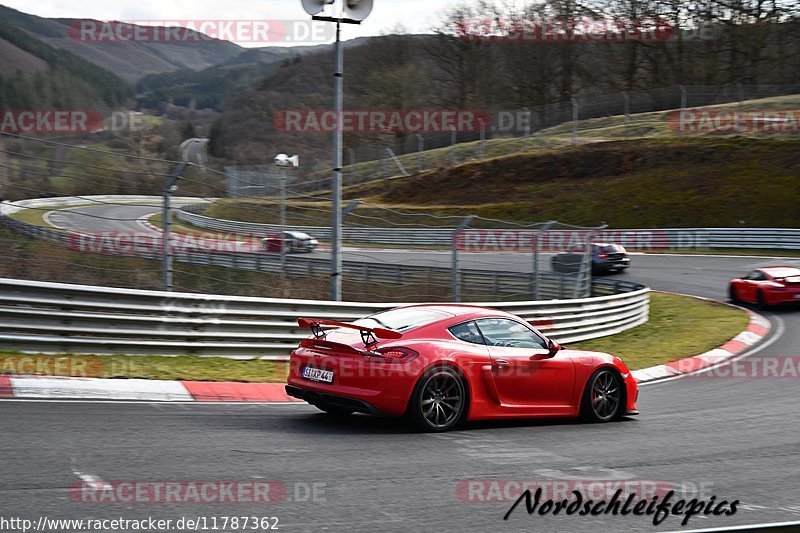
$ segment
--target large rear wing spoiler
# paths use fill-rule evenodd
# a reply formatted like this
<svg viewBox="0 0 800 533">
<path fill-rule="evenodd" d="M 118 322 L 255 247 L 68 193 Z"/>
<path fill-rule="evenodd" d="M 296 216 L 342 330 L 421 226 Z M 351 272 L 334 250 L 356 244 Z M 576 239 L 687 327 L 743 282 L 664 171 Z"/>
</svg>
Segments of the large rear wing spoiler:
<svg viewBox="0 0 800 533">
<path fill-rule="evenodd" d="M 347 323 L 324 319 L 298 318 L 298 325 L 303 328 L 310 328 L 315 338 L 323 338 L 326 332 L 321 326 L 332 326 L 338 328 L 345 328 L 358 330 L 365 345 L 375 344 L 378 339 L 398 339 L 402 338 L 402 333 L 396 331 L 383 328 L 370 328 Z"/>
</svg>

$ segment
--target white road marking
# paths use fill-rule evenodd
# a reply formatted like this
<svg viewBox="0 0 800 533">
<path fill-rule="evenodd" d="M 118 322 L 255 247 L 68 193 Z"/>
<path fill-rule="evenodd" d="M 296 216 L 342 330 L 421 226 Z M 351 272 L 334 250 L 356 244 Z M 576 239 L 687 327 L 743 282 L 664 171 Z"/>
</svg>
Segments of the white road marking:
<svg viewBox="0 0 800 533">
<path fill-rule="evenodd" d="M 119 400 L 97 399 L 53 398 L 0 398 L 0 402 L 28 402 L 51 403 L 77 403 L 100 404 L 131 404 L 135 405 L 172 406 L 211 406 L 226 405 L 249 406 L 271 406 L 282 405 L 301 406 L 312 407 L 304 402 L 289 401 L 283 402 L 278 401 L 268 402 L 241 402 L 226 401 L 204 402 L 192 400 L 184 400 L 168 402 L 152 400 Z"/>
<path fill-rule="evenodd" d="M 792 521 L 789 522 L 760 523 L 756 524 L 732 526 L 727 526 L 714 528 L 685 530 L 674 530 L 666 533 L 704 533 L 727 532 L 751 530 L 769 527 L 772 528 L 777 527 L 800 526 L 800 521 Z"/>
<path fill-rule="evenodd" d="M 77 468 L 77 460 L 73 457 L 70 458 L 71 468 L 72 472 L 91 488 L 93 490 L 102 490 L 109 485 L 104 481 L 98 477 L 93 475 L 80 472 Z"/>
</svg>

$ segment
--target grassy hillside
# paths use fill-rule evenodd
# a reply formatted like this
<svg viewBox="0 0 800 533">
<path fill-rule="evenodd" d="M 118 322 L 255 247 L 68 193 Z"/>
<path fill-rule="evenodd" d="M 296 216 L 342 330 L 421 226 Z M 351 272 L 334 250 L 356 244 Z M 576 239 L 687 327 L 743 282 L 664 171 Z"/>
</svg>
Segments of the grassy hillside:
<svg viewBox="0 0 800 533">
<path fill-rule="evenodd" d="M 132 91 L 125 82 L 114 74 L 68 52 L 54 48 L 17 27 L 0 19 L 0 38 L 4 43 L 5 52 L 21 59 L 33 57 L 37 60 L 32 64 L 39 68 L 25 70 L 5 68 L 0 72 L 0 107 L 11 108 L 51 107 L 66 108 L 73 106 L 116 107 L 132 96 Z"/>
<path fill-rule="evenodd" d="M 0 21 L 23 31 L 27 35 L 62 51 L 75 55 L 92 64 L 114 73 L 129 82 L 133 82 L 150 73 L 169 72 L 180 69 L 200 70 L 233 59 L 242 52 L 242 48 L 235 44 L 226 41 L 192 42 L 158 42 L 154 43 L 138 42 L 86 43 L 70 38 L 68 31 L 70 26 L 77 23 L 79 19 L 51 19 L 39 17 L 18 11 L 4 6 L 0 6 Z"/>
<path fill-rule="evenodd" d="M 551 220 L 580 225 L 596 225 L 604 221 L 612 227 L 684 227 L 699 226 L 798 227 L 800 223 L 800 188 L 797 183 L 797 172 L 800 167 L 800 142 L 789 139 L 760 139 L 727 137 L 719 138 L 621 140 L 558 148 L 514 155 L 427 172 L 411 176 L 375 181 L 345 189 L 345 199 L 366 199 L 369 205 L 356 209 L 357 214 L 393 217 L 395 223 L 403 219 L 377 207 L 393 207 L 401 211 L 447 215 L 477 214 L 486 217 L 525 222 Z M 212 216 L 262 222 L 275 218 L 275 200 L 252 201 L 228 200 L 224 204 L 212 206 L 209 212 Z M 327 224 L 327 213 L 313 209 L 326 209 L 327 205 L 295 202 L 290 212 L 299 222 Z"/>
</svg>

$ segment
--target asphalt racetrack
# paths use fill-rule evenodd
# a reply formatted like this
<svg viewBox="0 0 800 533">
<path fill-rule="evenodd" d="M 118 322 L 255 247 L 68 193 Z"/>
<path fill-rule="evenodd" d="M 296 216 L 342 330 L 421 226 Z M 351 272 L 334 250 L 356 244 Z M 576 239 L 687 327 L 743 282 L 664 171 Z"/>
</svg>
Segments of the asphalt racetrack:
<svg viewBox="0 0 800 533">
<path fill-rule="evenodd" d="M 656 528 L 648 516 L 528 516 L 521 504 L 506 522 L 502 518 L 513 502 L 484 502 L 471 500 L 458 490 L 470 481 L 579 480 L 649 480 L 683 487 L 690 497 L 741 501 L 734 516 L 694 516 L 686 528 L 695 528 L 799 520 L 798 482 L 800 475 L 800 390 L 797 379 L 684 378 L 642 386 L 638 405 L 642 415 L 611 424 L 590 425 L 564 420 L 478 423 L 443 435 L 413 433 L 400 421 L 357 415 L 336 420 L 305 404 L 253 405 L 56 402 L 11 400 L 0 402 L 5 461 L 0 476 L 5 516 L 67 518 L 107 517 L 172 519 L 238 515 L 278 517 L 281 531 L 667 531 L 680 529 L 680 518 L 671 517 Z M 68 489 L 83 478 L 103 482 L 127 480 L 267 480 L 282 483 L 287 492 L 284 501 L 262 504 L 95 504 L 74 502 Z M 630 271 L 620 276 L 655 288 L 725 300 L 728 279 L 759 265 L 800 263 L 796 260 L 740 257 L 634 255 Z M 774 325 L 769 337 L 746 356 L 797 355 L 800 348 L 800 310 L 780 309 L 764 313 Z M 528 266 L 520 254 L 465 254 L 465 265 L 512 270 Z M 60 213 L 52 222 L 69 229 L 97 229 L 102 220 Z M 82 209 L 133 219 L 154 208 L 102 206 Z M 410 252 L 370 250 L 345 252 L 346 260 L 366 254 L 392 260 Z M 419 251 L 414 260 L 446 262 L 442 252 Z M 136 222 L 119 223 L 112 229 L 121 230 Z"/>
</svg>

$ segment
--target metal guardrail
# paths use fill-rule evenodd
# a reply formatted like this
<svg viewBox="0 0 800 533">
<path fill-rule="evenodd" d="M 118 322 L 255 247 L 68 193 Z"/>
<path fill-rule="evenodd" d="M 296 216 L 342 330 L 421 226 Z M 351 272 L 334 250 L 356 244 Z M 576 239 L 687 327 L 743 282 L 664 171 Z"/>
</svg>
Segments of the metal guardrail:
<svg viewBox="0 0 800 533">
<path fill-rule="evenodd" d="M 151 291 L 18 280 L 0 278 L 0 344 L 3 348 L 36 353 L 135 354 L 223 356 L 232 358 L 285 360 L 289 353 L 308 332 L 299 328 L 296 321 L 297 317 L 315 317 L 349 321 L 395 306 L 388 303 L 351 303 L 305 300 L 290 300 Z M 477 305 L 505 310 L 529 321 L 552 338 L 565 344 L 614 334 L 647 322 L 649 313 L 649 289 L 631 282 L 596 280 L 593 286 L 597 292 L 622 290 L 627 292 L 583 299 L 505 303 L 481 303 Z"/>
<path fill-rule="evenodd" d="M 652 251 L 665 250 L 740 249 L 773 249 L 800 250 L 800 229 L 780 228 L 665 228 L 661 229 L 620 229 L 598 230 L 597 240 L 619 243 L 633 250 Z M 344 227 L 344 241 L 378 244 L 415 246 L 425 245 L 452 246 L 454 228 L 412 228 Z M 200 214 L 208 204 L 190 204 L 176 211 L 178 220 L 197 227 L 221 232 L 266 234 L 281 229 L 278 225 L 251 223 L 212 218 Z M 330 240 L 330 228 L 314 226 L 293 226 L 286 229 L 306 232 L 323 241 Z"/>
<path fill-rule="evenodd" d="M 343 240 L 350 242 L 403 245 L 440 245 L 447 246 L 452 244 L 454 228 L 400 228 L 358 227 L 344 226 L 343 231 Z M 200 214 L 207 206 L 206 204 L 191 204 L 176 210 L 176 218 L 182 222 L 204 229 L 221 232 L 234 233 L 263 234 L 280 231 L 281 226 L 277 225 L 233 221 L 213 218 Z M 330 227 L 318 226 L 293 226 L 285 229 L 306 232 L 323 241 L 329 242 L 331 238 Z"/>
<path fill-rule="evenodd" d="M 372 283 L 395 284 L 399 278 L 406 283 L 441 286 L 449 286 L 451 282 L 451 269 L 443 266 L 421 266 L 410 264 L 369 263 L 357 261 L 343 261 L 343 272 L 349 280 L 366 285 Z M 535 275 L 528 273 L 461 268 L 461 283 L 477 294 L 492 294 L 500 298 L 525 298 L 534 293 Z M 203 266 L 211 266 L 261 272 L 281 273 L 281 262 L 275 253 L 199 253 L 182 251 L 174 253 L 174 261 Z M 556 299 L 575 294 L 576 275 L 547 272 L 539 275 L 539 299 Z M 30 224 L 8 216 L 1 216 L 0 221 L 18 233 L 68 246 L 71 244 L 69 233 L 58 229 Z M 325 258 L 297 256 L 292 255 L 286 259 L 286 276 L 327 276 L 330 272 L 329 260 Z M 155 260 L 161 260 L 160 250 L 135 250 L 135 256 Z"/>
</svg>

